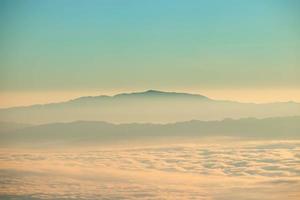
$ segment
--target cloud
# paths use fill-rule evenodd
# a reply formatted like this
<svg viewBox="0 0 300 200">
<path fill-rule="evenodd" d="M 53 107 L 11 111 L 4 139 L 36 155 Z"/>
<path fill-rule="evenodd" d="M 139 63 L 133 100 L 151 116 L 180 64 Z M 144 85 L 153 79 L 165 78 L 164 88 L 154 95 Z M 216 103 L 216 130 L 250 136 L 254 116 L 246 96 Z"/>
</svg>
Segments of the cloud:
<svg viewBox="0 0 300 200">
<path fill-rule="evenodd" d="M 73 151 L 34 151 L 25 153 L 20 151 L 1 151 L 0 156 L 0 198 L 11 199 L 101 199 L 215 199 L 219 200 L 240 199 L 280 199 L 280 197 L 287 199 L 299 199 L 300 173 L 300 162 L 299 158 L 300 148 L 300 141 L 278 141 L 264 142 L 244 142 L 214 145 L 193 144 L 167 145 L 152 147 L 137 147 L 118 149 L 95 149 L 88 151 L 77 150 Z"/>
</svg>

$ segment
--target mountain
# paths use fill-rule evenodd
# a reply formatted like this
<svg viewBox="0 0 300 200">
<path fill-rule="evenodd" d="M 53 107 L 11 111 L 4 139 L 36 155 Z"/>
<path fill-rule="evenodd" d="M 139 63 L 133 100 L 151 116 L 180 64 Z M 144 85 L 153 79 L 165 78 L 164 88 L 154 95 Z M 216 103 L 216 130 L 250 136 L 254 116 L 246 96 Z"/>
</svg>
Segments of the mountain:
<svg viewBox="0 0 300 200">
<path fill-rule="evenodd" d="M 118 94 L 112 97 L 117 98 L 122 98 L 127 97 L 132 98 L 141 97 L 150 98 L 148 97 L 161 98 L 195 98 L 205 100 L 209 100 L 209 98 L 205 96 L 197 94 L 180 93 L 176 92 L 167 92 L 155 90 L 148 90 L 143 92 L 127 93 Z"/>
<path fill-rule="evenodd" d="M 9 121 L 21 123 L 38 124 L 60 122 L 67 122 L 80 120 L 91 121 L 106 121 L 114 123 L 131 123 L 135 122 L 142 123 L 167 123 L 181 121 L 186 121 L 194 119 L 201 120 L 221 120 L 225 118 L 236 118 L 254 117 L 259 118 L 300 115 L 300 104 L 292 102 L 272 103 L 264 104 L 242 103 L 230 101 L 215 100 L 202 95 L 183 93 L 156 91 L 158 90 L 149 90 L 144 92 L 126 93 L 118 94 L 114 96 L 92 96 L 82 97 L 65 102 L 31 106 L 0 109 L 0 121 Z"/>
<path fill-rule="evenodd" d="M 205 137 L 235 137 L 249 139 L 300 139 L 300 115 L 293 117 L 283 117 L 259 119 L 252 118 L 238 119 L 240 120 L 227 119 L 220 121 L 197 121 L 197 120 L 167 124 L 140 124 L 136 123 L 130 124 L 113 124 L 104 122 L 88 121 L 79 121 L 67 123 L 56 123 L 33 126 L 9 132 L 4 132 L 0 133 L 1 140 L 0 145 L 12 146 L 17 145 L 37 146 L 74 145 L 98 145 L 102 144 L 135 141 L 158 141 L 161 139 L 166 139 L 170 141 L 174 139 L 187 140 L 193 141 Z"/>
<path fill-rule="evenodd" d="M 21 129 L 28 127 L 32 126 L 30 124 L 16 123 L 12 122 L 8 122 L 0 121 L 0 133 L 7 132 L 15 131 Z"/>
</svg>

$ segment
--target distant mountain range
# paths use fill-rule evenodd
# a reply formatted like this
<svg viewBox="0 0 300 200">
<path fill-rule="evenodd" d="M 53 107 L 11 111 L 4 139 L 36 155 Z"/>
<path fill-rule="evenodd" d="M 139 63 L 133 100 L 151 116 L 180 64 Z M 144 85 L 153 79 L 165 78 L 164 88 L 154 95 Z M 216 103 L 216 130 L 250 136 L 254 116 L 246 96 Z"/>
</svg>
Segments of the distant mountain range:
<svg viewBox="0 0 300 200">
<path fill-rule="evenodd" d="M 264 118 L 268 117 L 289 116 L 300 115 L 300 104 L 293 102 L 284 102 L 260 104 L 248 103 L 242 103 L 230 101 L 218 100 L 214 100 L 205 96 L 193 94 L 170 92 L 166 92 L 154 90 L 148 90 L 148 91 L 132 93 L 124 93 L 113 96 L 92 96 L 82 97 L 65 102 L 31 106 L 0 109 L 0 121 L 8 121 L 20 123 L 41 124 L 47 123 L 76 121 L 80 120 L 91 121 L 105 121 L 115 123 L 167 123 L 180 121 L 197 120 L 221 120 L 227 118 L 231 118 L 235 119 L 249 117 Z"/>
<path fill-rule="evenodd" d="M 0 131 L 0 146 L 41 146 L 39 147 L 48 146 L 83 145 L 96 145 L 132 141 L 157 141 L 161 139 L 166 139 L 170 141 L 174 139 L 193 141 L 195 139 L 200 139 L 204 137 L 233 137 L 249 139 L 300 139 L 300 115 L 293 117 L 283 117 L 259 119 L 252 118 L 238 119 L 240 120 L 227 119 L 220 121 L 199 121 L 195 120 L 191 121 L 166 124 L 140 124 L 136 123 L 130 124 L 113 124 L 104 122 L 88 121 L 79 121 L 67 123 L 56 123 L 23 127 L 18 127 L 12 124 L 7 124 L 15 127 L 8 130 L 4 130 Z"/>
</svg>

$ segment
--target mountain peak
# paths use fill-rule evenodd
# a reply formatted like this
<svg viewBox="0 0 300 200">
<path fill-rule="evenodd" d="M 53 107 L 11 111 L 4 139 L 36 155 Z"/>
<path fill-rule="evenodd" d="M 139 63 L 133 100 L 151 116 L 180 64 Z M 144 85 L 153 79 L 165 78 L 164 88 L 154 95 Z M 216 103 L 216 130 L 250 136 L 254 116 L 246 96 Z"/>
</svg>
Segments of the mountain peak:
<svg viewBox="0 0 300 200">
<path fill-rule="evenodd" d="M 167 95 L 171 93 L 174 93 L 172 92 L 168 92 L 156 90 L 150 89 L 151 90 L 147 90 L 142 92 L 136 92 L 141 94 L 156 95 Z"/>
<path fill-rule="evenodd" d="M 151 90 L 147 90 L 141 93 L 168 93 L 166 92 L 165 92 L 157 90 L 149 89 Z"/>
<path fill-rule="evenodd" d="M 193 97 L 197 98 L 210 99 L 207 97 L 202 95 L 196 94 L 183 93 L 177 92 L 169 92 L 157 90 L 149 89 L 151 90 L 142 91 L 142 92 L 124 93 L 118 94 L 113 97 L 117 97 L 153 97 Z"/>
<path fill-rule="evenodd" d="M 154 98 L 189 98 L 206 100 L 210 100 L 211 99 L 207 97 L 199 94 L 194 94 L 179 92 L 171 92 L 158 90 L 150 89 L 148 90 L 136 92 L 124 93 L 120 93 L 113 96 L 100 95 L 98 96 L 85 96 L 70 100 L 66 102 L 73 102 L 92 101 L 90 100 L 96 101 L 101 99 L 104 100 L 108 100 L 111 98 L 117 99 L 120 98 L 134 98 L 138 97 L 138 98 L 142 97 L 147 98 L 149 97 Z"/>
</svg>

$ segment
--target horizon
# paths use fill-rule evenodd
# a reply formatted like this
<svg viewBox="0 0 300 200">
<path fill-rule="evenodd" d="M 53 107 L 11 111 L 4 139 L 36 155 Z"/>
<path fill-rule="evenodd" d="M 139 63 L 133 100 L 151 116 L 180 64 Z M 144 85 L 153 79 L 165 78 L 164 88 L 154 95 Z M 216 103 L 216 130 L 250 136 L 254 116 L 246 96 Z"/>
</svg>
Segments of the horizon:
<svg viewBox="0 0 300 200">
<path fill-rule="evenodd" d="M 155 89 L 133 90 L 126 90 L 118 90 L 102 92 L 95 91 L 71 92 L 58 91 L 51 92 L 47 92 L 41 96 L 41 92 L 33 93 L 27 93 L 8 94 L 4 93 L 0 94 L 0 109 L 28 106 L 40 104 L 47 104 L 64 102 L 83 97 L 110 96 L 114 96 L 119 94 L 134 93 L 140 93 L 145 92 L 150 90 L 166 92 L 184 93 L 188 94 L 201 95 L 209 98 L 215 100 L 222 100 L 233 101 L 243 103 L 250 103 L 261 104 L 270 103 L 291 102 L 300 103 L 300 91 L 296 90 L 284 90 L 286 94 L 282 96 L 282 93 L 277 90 L 249 90 L 244 91 L 240 90 L 202 90 L 205 92 L 200 92 L 193 90 L 171 90 Z M 299 97 L 293 95 L 297 93 Z"/>
</svg>

